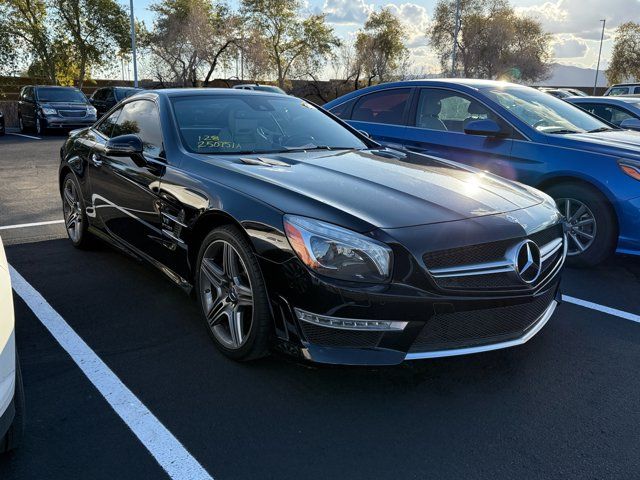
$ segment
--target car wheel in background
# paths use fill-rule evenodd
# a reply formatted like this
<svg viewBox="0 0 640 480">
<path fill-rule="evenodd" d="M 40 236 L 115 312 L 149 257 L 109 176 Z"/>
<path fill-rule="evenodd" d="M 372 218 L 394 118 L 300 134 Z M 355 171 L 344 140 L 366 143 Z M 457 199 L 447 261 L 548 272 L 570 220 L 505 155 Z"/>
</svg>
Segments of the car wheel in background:
<svg viewBox="0 0 640 480">
<path fill-rule="evenodd" d="M 25 403 L 23 382 L 20 364 L 16 355 L 16 382 L 14 398 L 14 404 L 15 412 L 14 419 L 9 429 L 3 438 L 0 438 L 0 453 L 5 453 L 16 448 L 19 444 L 23 436 L 24 424 Z"/>
<path fill-rule="evenodd" d="M 35 131 L 37 135 L 45 135 L 46 133 L 46 129 L 45 122 L 43 119 L 37 118 L 35 124 Z"/>
<path fill-rule="evenodd" d="M 555 199 L 558 209 L 566 218 L 568 225 L 567 239 L 568 243 L 567 261 L 571 266 L 593 266 L 599 264 L 614 253 L 617 236 L 617 226 L 614 213 L 603 195 L 593 188 L 580 184 L 566 183 L 552 186 L 545 191 Z"/>
<path fill-rule="evenodd" d="M 85 248 L 90 246 L 93 239 L 91 235 L 88 231 L 88 220 L 86 215 L 84 201 L 83 201 L 79 185 L 75 177 L 72 173 L 68 173 L 64 178 L 62 192 L 63 213 L 65 224 L 65 228 L 69 238 L 75 247 L 80 248 Z"/>
<path fill-rule="evenodd" d="M 237 228 L 230 226 L 222 226 L 212 231 L 203 241 L 200 249 L 196 266 L 196 292 L 209 333 L 217 347 L 227 356 L 236 360 L 251 360 L 265 356 L 268 352 L 268 342 L 272 323 L 266 290 L 258 262 L 249 243 Z"/>
<path fill-rule="evenodd" d="M 21 116 L 18 117 L 19 125 L 19 129 L 21 133 L 26 133 L 26 128 L 24 124 L 23 120 Z"/>
</svg>

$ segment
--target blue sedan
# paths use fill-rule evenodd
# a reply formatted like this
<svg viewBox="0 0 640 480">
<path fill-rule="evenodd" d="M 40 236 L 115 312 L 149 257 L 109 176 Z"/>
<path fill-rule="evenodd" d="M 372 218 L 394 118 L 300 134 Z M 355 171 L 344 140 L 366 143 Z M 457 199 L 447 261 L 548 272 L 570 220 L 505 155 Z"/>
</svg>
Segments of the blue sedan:
<svg viewBox="0 0 640 480">
<path fill-rule="evenodd" d="M 568 221 L 568 254 L 573 265 L 596 265 L 615 252 L 640 255 L 640 133 L 619 129 L 562 100 L 532 88 L 503 82 L 464 79 L 408 81 L 384 84 L 353 92 L 326 104 L 326 109 L 383 144 L 465 163 L 536 187 L 551 195 Z"/>
<path fill-rule="evenodd" d="M 564 100 L 583 109 L 592 115 L 621 128 L 640 131 L 640 97 L 634 96 L 608 96 L 604 97 L 588 96 L 578 96 L 566 98 Z"/>
</svg>

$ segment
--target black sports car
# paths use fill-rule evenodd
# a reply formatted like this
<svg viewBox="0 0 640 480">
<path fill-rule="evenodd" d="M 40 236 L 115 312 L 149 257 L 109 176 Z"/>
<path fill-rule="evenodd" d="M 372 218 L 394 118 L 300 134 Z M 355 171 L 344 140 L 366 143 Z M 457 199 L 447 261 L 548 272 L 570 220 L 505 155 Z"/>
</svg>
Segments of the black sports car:
<svg viewBox="0 0 640 480">
<path fill-rule="evenodd" d="M 395 364 L 405 360 L 471 353 L 522 344 L 542 328 L 553 313 L 558 297 L 559 273 L 566 254 L 563 221 L 552 199 L 539 191 L 449 161 L 383 148 L 330 114 L 298 98 L 254 91 L 181 89 L 144 92 L 128 98 L 92 127 L 73 132 L 61 150 L 60 185 L 67 230 L 73 245 L 84 247 L 97 236 L 154 265 L 185 290 L 195 290 L 208 330 L 217 346 L 229 357 L 241 360 L 262 357 L 272 346 L 317 362 L 352 364 Z"/>
</svg>

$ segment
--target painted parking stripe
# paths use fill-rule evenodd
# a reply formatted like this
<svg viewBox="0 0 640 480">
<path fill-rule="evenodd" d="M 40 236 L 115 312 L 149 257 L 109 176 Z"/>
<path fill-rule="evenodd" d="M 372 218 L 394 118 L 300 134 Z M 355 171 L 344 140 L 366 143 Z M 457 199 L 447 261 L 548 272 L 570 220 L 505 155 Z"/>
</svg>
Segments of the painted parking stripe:
<svg viewBox="0 0 640 480">
<path fill-rule="evenodd" d="M 116 413 L 121 418 L 170 477 L 175 480 L 212 480 L 211 476 L 174 436 L 124 384 L 36 290 L 10 265 L 9 266 L 13 288 L 62 347 L 106 400 Z"/>
<path fill-rule="evenodd" d="M 39 137 L 28 135 L 24 134 L 14 133 L 7 132 L 7 135 L 11 135 L 23 137 L 31 139 L 40 140 L 42 139 Z"/>
<path fill-rule="evenodd" d="M 64 220 L 51 220 L 53 221 L 48 221 L 29 223 L 12 225 L 0 226 L 0 230 L 14 229 L 32 227 L 64 223 Z"/>
<path fill-rule="evenodd" d="M 567 295 L 563 294 L 562 298 L 564 302 L 570 303 L 612 315 L 628 320 L 638 323 L 640 323 L 640 315 L 635 314 L 628 312 L 605 306 L 592 302 L 580 299 Z"/>
</svg>

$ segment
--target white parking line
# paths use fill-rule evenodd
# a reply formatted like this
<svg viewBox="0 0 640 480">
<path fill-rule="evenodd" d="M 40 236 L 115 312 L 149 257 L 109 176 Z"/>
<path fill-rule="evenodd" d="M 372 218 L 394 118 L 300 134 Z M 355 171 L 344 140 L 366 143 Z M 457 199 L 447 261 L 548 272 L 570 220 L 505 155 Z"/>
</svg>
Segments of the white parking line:
<svg viewBox="0 0 640 480">
<path fill-rule="evenodd" d="M 607 314 L 612 315 L 628 320 L 638 323 L 640 323 L 640 315 L 635 314 L 628 312 L 605 306 L 592 302 L 580 299 L 567 295 L 562 294 L 563 301 L 581 306 L 587 308 L 602 312 Z"/>
<path fill-rule="evenodd" d="M 12 225 L 0 226 L 0 230 L 15 229 L 20 228 L 33 227 L 47 225 L 57 224 L 64 223 L 64 220 L 51 220 L 53 221 L 48 221 L 29 223 Z"/>
<path fill-rule="evenodd" d="M 9 266 L 13 288 L 67 353 L 106 400 L 116 413 L 126 424 L 170 477 L 176 480 L 212 480 L 212 478 L 200 464 L 173 435 L 122 382 L 37 291 L 11 266 Z"/>
<path fill-rule="evenodd" d="M 41 140 L 41 138 L 39 137 L 22 134 L 17 133 L 13 133 L 7 132 L 7 135 L 11 135 L 23 137 L 37 140 Z"/>
</svg>

